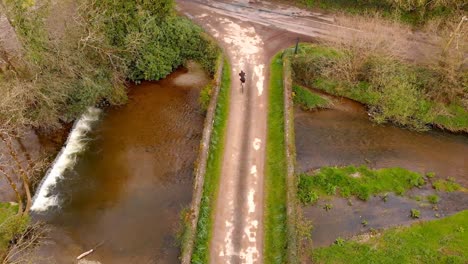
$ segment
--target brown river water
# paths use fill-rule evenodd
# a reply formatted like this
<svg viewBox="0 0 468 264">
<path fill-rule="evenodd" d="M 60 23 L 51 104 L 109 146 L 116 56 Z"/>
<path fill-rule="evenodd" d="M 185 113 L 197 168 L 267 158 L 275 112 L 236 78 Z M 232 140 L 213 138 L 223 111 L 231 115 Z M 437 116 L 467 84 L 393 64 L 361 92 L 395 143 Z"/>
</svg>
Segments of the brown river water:
<svg viewBox="0 0 468 264">
<path fill-rule="evenodd" d="M 456 135 L 439 131 L 432 131 L 421 133 L 410 131 L 390 125 L 378 125 L 370 121 L 364 107 L 358 103 L 342 98 L 334 98 L 335 108 L 312 111 L 305 111 L 295 108 L 295 125 L 297 156 L 297 172 L 310 171 L 325 166 L 366 165 L 373 168 L 401 167 L 421 173 L 434 172 L 441 178 L 453 177 L 455 181 L 466 187 L 468 186 L 468 135 Z M 416 222 L 409 217 L 411 208 L 416 208 L 421 211 L 421 220 L 428 220 L 452 214 L 459 211 L 468 209 L 468 196 L 467 192 L 437 193 L 441 199 L 435 211 L 427 201 L 417 201 L 416 196 L 425 196 L 436 193 L 429 184 L 423 188 L 411 190 L 403 197 L 389 195 L 387 203 L 380 197 L 375 197 L 366 202 L 352 200 L 352 206 L 344 199 L 338 198 L 326 201 L 321 201 L 316 205 L 303 208 L 304 216 L 313 223 L 312 239 L 314 247 L 330 245 L 337 237 L 347 238 L 373 229 L 386 228 L 397 225 L 406 225 Z M 327 211 L 322 208 L 327 203 L 333 206 L 332 210 Z M 361 224 L 364 219 L 369 223 L 366 227 Z"/>
<path fill-rule="evenodd" d="M 204 117 L 198 105 L 199 90 L 210 81 L 200 68 L 194 66 L 193 71 L 178 70 L 163 80 L 156 82 L 148 82 L 130 87 L 128 105 L 107 109 L 88 136 L 90 141 L 86 151 L 79 156 L 78 161 L 72 170 L 68 170 L 62 179 L 52 191 L 58 195 L 60 207 L 49 210 L 36 217 L 47 222 L 50 228 L 48 244 L 40 247 L 37 254 L 43 258 L 42 263 L 77 263 L 76 257 L 101 243 L 94 253 L 86 257 L 87 263 L 178 263 L 179 250 L 176 244 L 176 234 L 181 210 L 190 204 L 192 192 L 192 174 L 202 133 Z"/>
</svg>

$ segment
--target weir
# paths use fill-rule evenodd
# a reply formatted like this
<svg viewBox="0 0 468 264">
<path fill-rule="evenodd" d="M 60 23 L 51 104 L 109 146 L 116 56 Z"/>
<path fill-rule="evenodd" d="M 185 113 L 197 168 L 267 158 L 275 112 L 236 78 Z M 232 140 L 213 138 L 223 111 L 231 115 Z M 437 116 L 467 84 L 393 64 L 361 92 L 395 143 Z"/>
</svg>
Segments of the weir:
<svg viewBox="0 0 468 264">
<path fill-rule="evenodd" d="M 47 172 L 40 185 L 33 199 L 33 203 L 31 209 L 33 211 L 40 212 L 44 212 L 50 207 L 59 205 L 58 196 L 49 194 L 50 189 L 57 184 L 58 179 L 62 178 L 65 171 L 75 165 L 76 161 L 76 155 L 82 151 L 86 145 L 87 141 L 85 140 L 87 133 L 91 131 L 91 125 L 98 120 L 101 112 L 101 110 L 94 107 L 90 107 L 85 114 L 82 115 L 81 118 L 76 121 L 69 135 L 65 145 L 57 156 L 51 167 Z"/>
</svg>

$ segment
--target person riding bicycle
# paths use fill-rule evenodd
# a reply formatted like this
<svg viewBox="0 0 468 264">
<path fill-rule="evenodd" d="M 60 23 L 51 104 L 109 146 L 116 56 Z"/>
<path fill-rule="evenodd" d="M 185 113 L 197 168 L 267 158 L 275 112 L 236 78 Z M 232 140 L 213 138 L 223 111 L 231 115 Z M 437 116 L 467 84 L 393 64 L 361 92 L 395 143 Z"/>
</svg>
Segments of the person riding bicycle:
<svg viewBox="0 0 468 264">
<path fill-rule="evenodd" d="M 243 93 L 244 84 L 246 80 L 245 77 L 246 74 L 242 69 L 240 73 L 239 73 L 241 84 L 241 92 Z"/>
<path fill-rule="evenodd" d="M 242 69 L 241 72 L 239 74 L 241 83 L 244 84 L 246 80 L 245 77 L 246 74 L 245 73 Z"/>
</svg>

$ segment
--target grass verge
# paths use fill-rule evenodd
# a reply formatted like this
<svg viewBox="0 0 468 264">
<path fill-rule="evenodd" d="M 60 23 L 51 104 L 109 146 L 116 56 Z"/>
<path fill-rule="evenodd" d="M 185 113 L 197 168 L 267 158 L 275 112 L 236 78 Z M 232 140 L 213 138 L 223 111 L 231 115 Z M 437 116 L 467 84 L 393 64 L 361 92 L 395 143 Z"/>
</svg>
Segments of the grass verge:
<svg viewBox="0 0 468 264">
<path fill-rule="evenodd" d="M 277 54 L 273 59 L 271 63 L 269 88 L 268 119 L 268 123 L 266 152 L 267 156 L 266 161 L 265 190 L 266 200 L 265 209 L 264 232 L 265 236 L 264 255 L 264 263 L 286 263 L 287 233 L 287 183 L 286 178 L 287 174 L 284 131 L 284 108 L 283 85 L 283 68 L 281 54 Z"/>
<path fill-rule="evenodd" d="M 300 49 L 300 53 L 292 58 L 292 65 L 294 76 L 294 81 L 303 85 L 320 89 L 334 95 L 347 97 L 365 104 L 369 107 L 369 112 L 375 122 L 384 123 L 389 121 L 402 126 L 417 130 L 428 130 L 428 123 L 455 132 L 468 132 L 468 111 L 464 98 L 466 94 L 466 74 L 461 70 L 451 70 L 435 65 L 423 66 L 404 62 L 397 59 L 371 53 L 362 54 L 346 49 L 337 49 L 329 47 L 307 44 L 303 44 Z"/>
<path fill-rule="evenodd" d="M 329 106 L 330 104 L 329 100 L 326 99 L 308 90 L 308 89 L 298 85 L 293 85 L 293 99 L 295 104 L 299 105 L 302 109 L 307 110 L 311 110 L 315 108 L 325 108 Z"/>
<path fill-rule="evenodd" d="M 221 172 L 224 148 L 225 136 L 227 125 L 227 121 L 229 113 L 230 73 L 230 67 L 227 61 L 225 61 L 219 94 L 215 114 L 209 150 L 209 154 L 207 164 L 203 189 L 203 195 L 201 200 L 199 216 L 197 226 L 194 250 L 192 254 L 192 263 L 209 263 L 209 244 L 212 232 L 213 214 Z"/>
<path fill-rule="evenodd" d="M 468 237 L 466 233 L 468 229 L 468 211 L 464 211 L 446 218 L 423 223 L 418 223 L 408 227 L 402 227 L 390 229 L 385 231 L 380 235 L 371 238 L 367 241 L 363 242 L 353 241 L 343 241 L 329 247 L 321 248 L 312 251 L 311 256 L 313 263 L 347 263 L 351 264 L 372 263 L 455 263 L 468 263 L 468 251 L 465 249 L 468 244 Z"/>
<path fill-rule="evenodd" d="M 0 203 L 0 259 L 3 259 L 8 250 L 9 245 L 11 240 L 16 236 L 25 232 L 27 227 L 29 223 L 29 216 L 22 216 L 18 215 L 18 205 L 13 205 L 9 203 Z"/>
</svg>

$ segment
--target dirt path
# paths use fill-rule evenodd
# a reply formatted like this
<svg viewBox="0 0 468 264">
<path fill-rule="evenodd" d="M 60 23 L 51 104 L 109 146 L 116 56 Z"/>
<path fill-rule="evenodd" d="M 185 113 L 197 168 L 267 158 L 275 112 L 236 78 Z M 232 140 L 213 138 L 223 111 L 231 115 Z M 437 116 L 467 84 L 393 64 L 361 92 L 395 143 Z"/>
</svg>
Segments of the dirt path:
<svg viewBox="0 0 468 264">
<path fill-rule="evenodd" d="M 212 16 L 206 16 L 199 14 L 196 18 L 209 20 L 214 23 L 208 26 L 209 30 L 222 44 L 226 50 L 232 67 L 231 100 L 222 173 L 219 190 L 219 194 L 215 210 L 215 220 L 211 244 L 210 259 L 211 263 L 258 263 L 262 258 L 262 234 L 263 198 L 263 175 L 265 155 L 264 143 L 266 139 L 266 113 L 267 95 L 265 91 L 265 77 L 266 67 L 262 47 L 264 42 L 256 33 L 255 29 L 247 23 L 241 22 L 224 17 L 218 17 L 214 20 Z M 242 92 L 238 75 L 241 69 L 245 71 L 247 82 Z"/>
<path fill-rule="evenodd" d="M 304 41 L 320 38 L 330 40 L 343 38 L 350 39 L 361 30 L 335 25 L 332 18 L 317 13 L 313 13 L 295 8 L 258 1 L 250 4 L 248 0 L 226 1 L 198 1 L 178 0 L 178 11 L 203 27 L 221 44 L 231 64 L 232 83 L 230 109 L 225 146 L 225 150 L 217 202 L 214 210 L 215 218 L 210 248 L 210 263 L 263 263 L 263 229 L 265 144 L 266 140 L 268 91 L 268 71 L 270 60 L 276 52 L 293 44 L 298 36 Z M 242 93 L 238 74 L 242 69 L 246 72 L 246 85 Z"/>
</svg>

